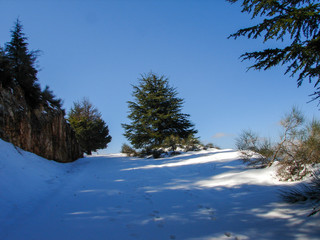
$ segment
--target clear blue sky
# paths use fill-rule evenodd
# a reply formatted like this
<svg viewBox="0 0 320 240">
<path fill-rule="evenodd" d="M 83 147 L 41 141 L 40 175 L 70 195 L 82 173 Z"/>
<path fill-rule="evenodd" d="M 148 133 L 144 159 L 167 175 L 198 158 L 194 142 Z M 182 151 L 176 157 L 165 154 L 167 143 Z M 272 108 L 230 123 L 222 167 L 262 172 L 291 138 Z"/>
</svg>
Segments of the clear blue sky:
<svg viewBox="0 0 320 240">
<path fill-rule="evenodd" d="M 212 142 L 223 148 L 234 148 L 234 139 L 244 129 L 249 128 L 263 136 L 274 138 L 279 134 L 279 121 L 284 114 L 290 111 L 293 105 L 298 106 L 309 119 L 319 116 L 317 102 L 307 103 L 310 99 L 309 95 L 313 90 L 313 86 L 306 81 L 301 88 L 297 88 L 296 80 L 284 74 L 284 68 L 280 67 L 267 71 L 246 71 L 251 62 L 241 62 L 239 56 L 243 53 L 270 47 L 281 46 L 286 43 L 274 42 L 263 44 L 261 39 L 253 40 L 243 38 L 235 40 L 227 38 L 230 34 L 243 27 L 251 26 L 257 20 L 253 20 L 245 13 L 241 13 L 239 5 L 234 5 L 222 0 L 79 0 L 0 0 L 1 11 L 0 20 L 0 45 L 10 41 L 10 32 L 18 16 L 24 27 L 24 31 L 28 39 L 30 50 L 40 49 L 42 53 L 38 59 L 41 71 L 38 75 L 41 86 L 49 85 L 56 95 L 64 100 L 64 108 L 68 111 L 74 102 L 86 97 L 98 108 L 108 126 L 113 139 L 106 152 L 119 152 L 122 144 L 126 142 L 121 123 L 127 123 L 128 106 L 127 101 L 132 100 L 132 84 L 136 84 L 140 75 L 151 71 L 168 77 L 172 86 L 176 87 L 180 97 L 185 100 L 183 112 L 191 115 L 190 119 L 199 131 L 198 135 L 204 143 Z"/>
</svg>

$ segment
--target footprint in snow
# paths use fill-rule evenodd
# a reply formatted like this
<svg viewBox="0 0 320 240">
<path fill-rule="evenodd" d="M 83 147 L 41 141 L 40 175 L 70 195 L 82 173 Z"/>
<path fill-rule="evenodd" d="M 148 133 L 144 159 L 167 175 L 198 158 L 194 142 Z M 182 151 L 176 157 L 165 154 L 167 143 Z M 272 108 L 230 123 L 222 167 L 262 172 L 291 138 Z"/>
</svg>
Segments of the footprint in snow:
<svg viewBox="0 0 320 240">
<path fill-rule="evenodd" d="M 154 221 L 156 219 L 160 219 L 159 212 L 160 211 L 154 210 L 153 212 L 148 215 L 154 218 Z"/>
<path fill-rule="evenodd" d="M 134 238 L 139 238 L 139 235 L 135 233 L 131 233 L 130 236 Z"/>
<path fill-rule="evenodd" d="M 164 223 L 160 223 L 157 225 L 159 228 L 163 228 L 164 227 Z"/>
<path fill-rule="evenodd" d="M 228 232 L 227 233 L 226 231 L 225 236 L 230 237 L 232 237 L 232 233 Z M 240 240 L 240 237 L 239 239 L 236 235 L 234 239 L 235 240 Z"/>
<path fill-rule="evenodd" d="M 199 210 L 200 208 L 200 213 L 204 215 L 209 216 L 207 217 L 211 220 L 216 220 L 216 217 L 214 217 L 215 211 L 214 213 L 214 209 L 208 206 L 198 205 Z"/>
<path fill-rule="evenodd" d="M 152 205 L 153 202 L 151 198 L 152 196 L 152 195 L 148 193 L 147 192 L 144 196 L 145 200 L 149 201 Z"/>
</svg>

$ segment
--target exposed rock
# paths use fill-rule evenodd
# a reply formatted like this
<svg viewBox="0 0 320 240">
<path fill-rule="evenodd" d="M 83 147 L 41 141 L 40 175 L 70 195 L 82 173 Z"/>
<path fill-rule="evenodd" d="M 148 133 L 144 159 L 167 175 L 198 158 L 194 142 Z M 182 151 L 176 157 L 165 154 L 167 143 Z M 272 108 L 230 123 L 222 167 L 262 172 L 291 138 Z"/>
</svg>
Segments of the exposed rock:
<svg viewBox="0 0 320 240">
<path fill-rule="evenodd" d="M 74 132 L 69 124 L 65 120 L 63 110 L 48 106 L 41 105 L 36 109 L 30 109 L 27 105 L 20 90 L 15 88 L 14 95 L 11 90 L 4 89 L 0 87 L 0 138 L 10 142 L 23 149 L 34 153 L 50 160 L 54 160 L 60 162 L 71 162 L 83 156 L 83 154 L 77 141 Z"/>
</svg>

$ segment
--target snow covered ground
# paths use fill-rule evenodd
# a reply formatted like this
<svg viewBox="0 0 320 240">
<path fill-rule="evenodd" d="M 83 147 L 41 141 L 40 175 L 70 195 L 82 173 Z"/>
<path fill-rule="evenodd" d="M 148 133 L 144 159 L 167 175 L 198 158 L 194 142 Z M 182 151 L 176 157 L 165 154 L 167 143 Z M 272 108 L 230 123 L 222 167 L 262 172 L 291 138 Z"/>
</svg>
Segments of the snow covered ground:
<svg viewBox="0 0 320 240">
<path fill-rule="evenodd" d="M 266 239 L 320 239 L 320 216 L 307 217 L 311 207 L 306 205 L 289 205 L 282 202 L 279 196 L 279 190 L 291 187 L 295 184 L 279 182 L 274 177 L 274 168 L 264 169 L 246 169 L 239 159 L 239 153 L 232 150 L 215 150 L 195 152 L 158 160 L 129 158 L 125 157 L 120 154 L 112 155 L 87 157 L 72 163 L 63 164 L 45 160 L 33 154 L 14 148 L 11 144 L 0 140 L 0 239 L 7 240 L 39 240 L 74 239 L 81 240 L 162 239 Z"/>
</svg>

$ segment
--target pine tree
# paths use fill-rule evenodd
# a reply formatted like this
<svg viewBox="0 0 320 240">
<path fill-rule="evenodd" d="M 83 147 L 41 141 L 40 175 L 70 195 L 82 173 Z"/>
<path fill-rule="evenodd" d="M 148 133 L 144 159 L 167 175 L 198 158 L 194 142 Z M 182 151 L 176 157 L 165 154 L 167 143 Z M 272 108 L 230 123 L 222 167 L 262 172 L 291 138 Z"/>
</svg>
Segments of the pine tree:
<svg viewBox="0 0 320 240">
<path fill-rule="evenodd" d="M 133 86 L 133 93 L 134 101 L 128 101 L 130 115 L 129 113 L 128 117 L 131 121 L 131 124 L 121 124 L 125 130 L 124 135 L 136 149 L 150 150 L 155 149 L 161 146 L 166 138 L 173 135 L 183 139 L 198 132 L 192 127 L 194 126 L 188 119 L 189 115 L 181 113 L 183 103 L 183 99 L 177 97 L 177 91 L 169 85 L 168 79 L 164 76 L 158 76 L 150 72 L 148 75 L 143 75 L 139 82 L 139 86 Z"/>
<path fill-rule="evenodd" d="M 42 100 L 43 104 L 48 107 L 50 108 L 57 109 L 61 110 L 62 108 L 62 104 L 63 104 L 61 99 L 56 97 L 53 92 L 54 91 L 50 90 L 49 86 L 46 86 L 44 90 L 41 92 Z"/>
<path fill-rule="evenodd" d="M 109 134 L 109 130 L 107 125 L 102 119 L 101 115 L 95 107 L 90 103 L 88 99 L 84 98 L 81 102 L 75 102 L 73 107 L 68 114 L 68 120 L 75 132 L 79 143 L 82 148 L 86 154 L 91 155 L 92 151 L 97 151 L 95 150 L 106 148 L 108 143 L 111 141 L 111 137 Z"/>
<path fill-rule="evenodd" d="M 10 71 L 10 62 L 3 49 L 0 46 L 0 83 L 1 87 L 6 88 L 13 87 L 13 80 Z"/>
<path fill-rule="evenodd" d="M 19 20 L 17 20 L 14 28 L 11 32 L 11 42 L 7 43 L 5 48 L 6 56 L 10 62 L 11 77 L 13 78 L 14 84 L 21 87 L 24 92 L 24 96 L 28 104 L 32 108 L 37 107 L 41 100 L 41 91 L 40 86 L 38 82 L 37 75 L 37 70 L 35 66 L 37 55 L 37 51 L 28 51 L 28 44 L 26 41 L 27 39 L 22 31 L 23 28 Z"/>
<path fill-rule="evenodd" d="M 314 86 L 315 91 L 312 95 L 314 100 L 320 98 L 320 19 L 320 5 L 318 0 L 242 0 L 242 12 L 252 13 L 252 18 L 263 16 L 267 17 L 260 23 L 254 26 L 242 29 L 230 36 L 236 39 L 241 36 L 245 36 L 255 39 L 264 34 L 264 42 L 274 39 L 283 41 L 286 37 L 291 39 L 291 44 L 283 48 L 266 49 L 261 51 L 246 53 L 241 56 L 243 60 L 248 60 L 253 59 L 257 62 L 249 68 L 258 69 L 264 69 L 265 70 L 277 65 L 286 65 L 287 69 L 285 73 L 291 72 L 291 76 L 298 74 L 297 82 L 299 87 L 306 78 L 311 82 L 315 80 Z M 238 0 L 226 0 L 232 3 L 238 2 Z"/>
</svg>

